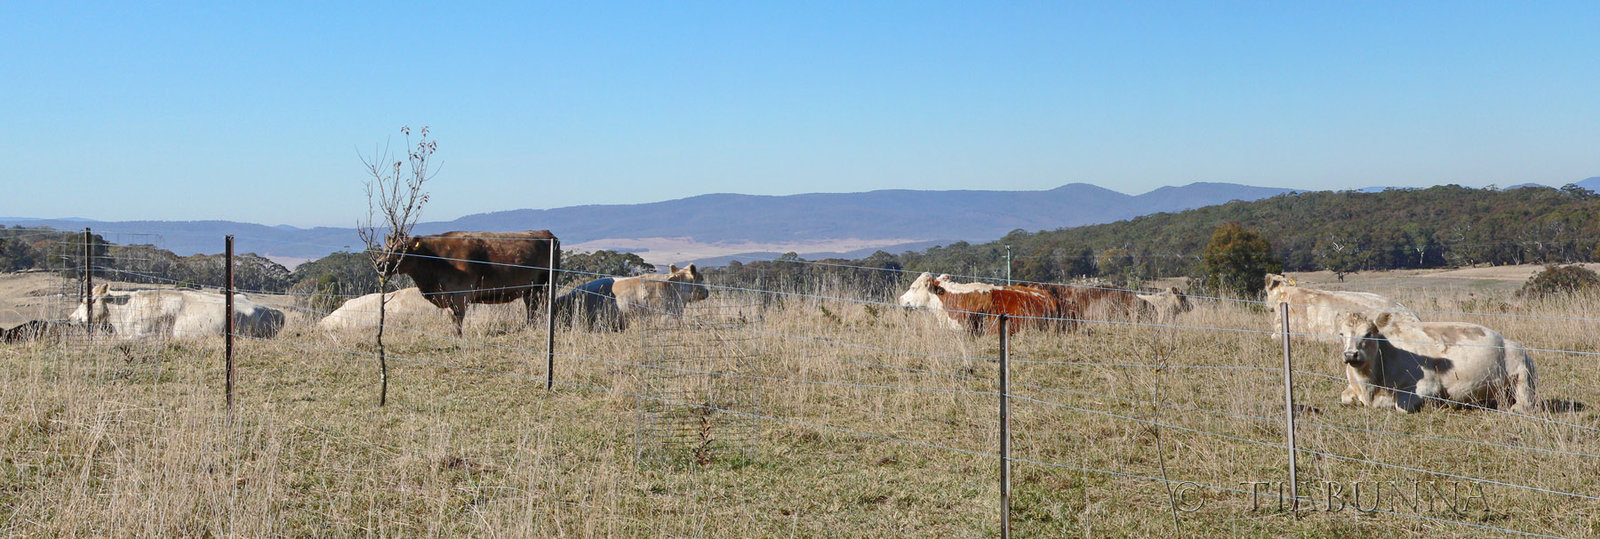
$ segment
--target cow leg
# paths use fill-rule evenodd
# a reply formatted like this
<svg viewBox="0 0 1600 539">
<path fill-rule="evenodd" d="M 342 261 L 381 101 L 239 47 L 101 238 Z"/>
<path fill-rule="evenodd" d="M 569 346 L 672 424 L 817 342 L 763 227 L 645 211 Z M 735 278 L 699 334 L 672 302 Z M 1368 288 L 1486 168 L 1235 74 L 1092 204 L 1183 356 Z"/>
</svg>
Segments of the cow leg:
<svg viewBox="0 0 1600 539">
<path fill-rule="evenodd" d="M 1442 393 L 1442 386 L 1431 372 L 1425 371 L 1423 379 L 1418 381 L 1412 392 L 1396 392 L 1395 405 L 1398 409 L 1407 413 L 1414 413 L 1420 410 L 1426 400 L 1439 397 Z"/>
<path fill-rule="evenodd" d="M 455 333 L 457 337 L 463 336 L 463 327 L 464 321 L 467 311 L 468 304 L 465 297 L 452 297 L 450 304 L 454 325 Z"/>
<path fill-rule="evenodd" d="M 541 302 L 541 296 L 547 293 L 543 287 L 535 288 L 529 287 L 523 297 L 526 313 L 526 323 L 531 326 L 535 320 L 535 313 Z"/>
</svg>

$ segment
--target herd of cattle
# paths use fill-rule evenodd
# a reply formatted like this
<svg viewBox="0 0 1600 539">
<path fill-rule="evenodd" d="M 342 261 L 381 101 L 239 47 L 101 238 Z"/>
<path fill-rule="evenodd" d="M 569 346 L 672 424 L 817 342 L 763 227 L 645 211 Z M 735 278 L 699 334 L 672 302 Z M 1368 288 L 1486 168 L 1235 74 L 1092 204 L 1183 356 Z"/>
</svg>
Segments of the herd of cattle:
<svg viewBox="0 0 1600 539">
<path fill-rule="evenodd" d="M 1341 402 L 1415 412 L 1428 400 L 1480 403 L 1525 413 L 1536 409 L 1535 374 L 1531 359 L 1520 345 L 1481 325 L 1453 322 L 1425 322 L 1399 302 L 1375 294 L 1309 289 L 1279 275 L 1267 276 L 1267 302 L 1272 306 L 1275 338 L 1284 338 L 1277 322 L 1287 304 L 1291 337 L 1340 339 L 1347 383 Z M 393 248 L 397 271 L 410 276 L 419 287 L 389 293 L 386 314 L 395 317 L 436 316 L 448 309 L 458 336 L 469 304 L 522 302 L 531 323 L 546 285 L 560 266 L 559 250 L 549 230 L 506 233 L 456 232 L 412 238 Z M 899 299 L 900 305 L 928 310 L 946 327 L 975 334 L 996 333 L 998 315 L 1009 316 L 1008 334 L 1023 330 L 1073 331 L 1086 321 L 1120 320 L 1170 322 L 1193 309 L 1189 298 L 1176 288 L 1146 295 L 1107 287 L 1040 284 L 1013 286 L 953 282 L 949 276 L 922 273 Z M 123 339 L 224 334 L 223 299 L 221 294 L 184 290 L 146 290 L 115 294 L 102 284 L 68 317 L 71 324 L 89 324 Z M 584 283 L 554 300 L 558 317 L 594 330 L 622 330 L 630 319 L 653 314 L 680 315 L 687 303 L 708 298 L 702 273 L 692 264 L 665 274 L 603 278 Z M 237 335 L 270 339 L 285 325 L 284 312 L 236 295 L 232 315 Z M 326 331 L 377 326 L 378 293 L 350 300 L 317 323 Z M 0 334 L 8 342 L 41 338 L 61 330 L 53 323 L 33 321 Z"/>
<path fill-rule="evenodd" d="M 1267 275 L 1267 302 L 1272 306 L 1274 337 L 1282 340 L 1282 309 L 1287 305 L 1290 337 L 1340 339 L 1347 383 L 1339 399 L 1344 403 L 1417 412 L 1428 399 L 1490 405 L 1526 414 L 1537 409 L 1535 368 L 1523 346 L 1482 325 L 1456 322 L 1424 322 L 1400 302 L 1372 293 L 1329 291 L 1301 287 L 1282 275 Z M 949 276 L 922 273 L 899 299 L 901 305 L 931 310 L 948 327 L 977 334 L 998 332 L 999 314 L 1009 317 L 1008 334 L 1026 328 L 1071 331 L 1080 323 L 1092 320 L 1172 320 L 1192 308 L 1187 298 L 1175 288 L 1159 294 L 1144 295 L 1105 287 L 1038 284 L 1011 286 L 952 282 Z"/>
</svg>

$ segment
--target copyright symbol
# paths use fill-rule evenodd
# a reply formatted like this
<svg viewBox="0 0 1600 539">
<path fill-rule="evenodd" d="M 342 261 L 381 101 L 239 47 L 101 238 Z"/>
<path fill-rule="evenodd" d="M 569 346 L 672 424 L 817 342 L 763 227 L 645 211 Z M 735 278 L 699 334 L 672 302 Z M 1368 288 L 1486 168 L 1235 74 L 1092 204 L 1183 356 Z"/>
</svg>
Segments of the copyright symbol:
<svg viewBox="0 0 1600 539">
<path fill-rule="evenodd" d="M 1172 492 L 1174 505 L 1179 512 L 1191 513 L 1199 510 L 1204 506 L 1206 499 L 1201 495 L 1202 488 L 1196 483 L 1186 481 L 1175 484 Z"/>
</svg>

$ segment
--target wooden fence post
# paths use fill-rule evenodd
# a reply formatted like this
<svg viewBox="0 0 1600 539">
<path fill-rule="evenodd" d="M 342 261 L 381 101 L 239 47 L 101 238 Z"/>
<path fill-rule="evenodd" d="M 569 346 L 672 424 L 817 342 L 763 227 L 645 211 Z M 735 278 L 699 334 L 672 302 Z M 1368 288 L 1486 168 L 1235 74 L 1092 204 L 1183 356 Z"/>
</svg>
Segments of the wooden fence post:
<svg viewBox="0 0 1600 539">
<path fill-rule="evenodd" d="M 235 332 L 234 301 L 234 235 L 226 235 L 225 240 L 225 281 L 224 285 L 225 307 L 224 319 L 225 323 L 225 386 L 226 406 L 230 421 L 233 417 L 235 376 L 234 363 L 234 336 Z"/>
<path fill-rule="evenodd" d="M 1283 376 L 1285 391 L 1285 414 L 1288 455 L 1288 471 L 1290 486 L 1291 512 L 1298 517 L 1298 487 L 1297 480 L 1295 428 L 1291 354 L 1291 350 L 1289 326 L 1289 303 L 1282 303 L 1279 308 L 1282 315 Z"/>
<path fill-rule="evenodd" d="M 1001 314 L 997 320 L 1000 339 L 999 374 L 999 388 L 1000 398 L 999 407 L 1000 455 L 1001 539 L 1010 539 L 1010 499 L 1011 493 L 1009 452 L 1009 344 L 1008 315 Z"/>
</svg>

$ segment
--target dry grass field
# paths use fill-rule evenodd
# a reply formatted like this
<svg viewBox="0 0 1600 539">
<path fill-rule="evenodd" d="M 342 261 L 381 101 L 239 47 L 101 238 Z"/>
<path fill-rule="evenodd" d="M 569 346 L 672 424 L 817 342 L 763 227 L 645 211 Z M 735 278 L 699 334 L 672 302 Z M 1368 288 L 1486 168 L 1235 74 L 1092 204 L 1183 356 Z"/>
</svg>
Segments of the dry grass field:
<svg viewBox="0 0 1600 539">
<path fill-rule="evenodd" d="M 688 314 L 720 324 L 639 323 L 621 333 L 558 332 L 555 390 L 544 389 L 543 324 L 524 327 L 510 308 L 475 308 L 462 341 L 450 336 L 448 323 L 390 334 L 390 403 L 377 408 L 377 367 L 369 335 L 325 335 L 302 313 L 274 340 L 239 343 L 237 408 L 231 421 L 223 403 L 222 343 L 216 338 L 160 342 L 0 346 L 0 528 L 9 535 L 166 536 L 170 535 L 813 536 L 982 536 L 998 534 L 996 337 L 972 338 L 934 325 L 929 314 L 846 299 L 773 295 L 770 302 L 736 292 L 718 291 Z M 1342 376 L 1332 344 L 1297 340 L 1294 353 L 1302 511 L 1280 510 L 1276 486 L 1287 479 L 1281 347 L 1267 335 L 1268 315 L 1257 305 L 1205 300 L 1171 327 L 1095 323 L 1074 334 L 1022 332 L 1012 341 L 1013 528 L 1021 536 L 1481 536 L 1505 529 L 1560 536 L 1600 535 L 1600 297 L 1524 302 L 1503 286 L 1419 275 L 1356 274 L 1339 283 L 1330 276 L 1300 275 L 1306 283 L 1392 294 L 1428 320 L 1466 320 L 1488 325 L 1534 349 L 1534 357 L 1547 410 L 1533 417 L 1431 406 L 1415 416 L 1339 405 Z M 648 368 L 667 339 L 704 342 L 705 357 L 739 358 L 715 368 L 750 393 L 760 441 L 754 459 L 683 451 L 683 459 L 638 460 L 639 397 L 662 370 Z M 690 408 L 710 439 L 735 412 Z M 808 294 L 854 299 L 848 288 L 824 287 Z"/>
</svg>

